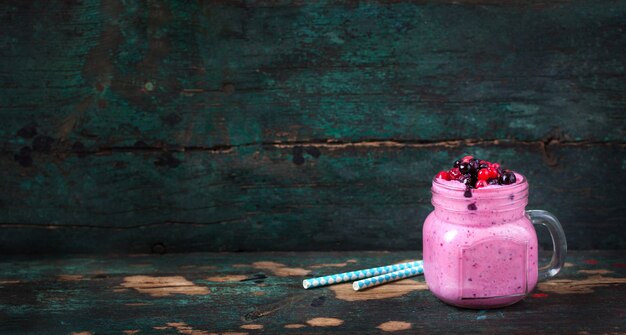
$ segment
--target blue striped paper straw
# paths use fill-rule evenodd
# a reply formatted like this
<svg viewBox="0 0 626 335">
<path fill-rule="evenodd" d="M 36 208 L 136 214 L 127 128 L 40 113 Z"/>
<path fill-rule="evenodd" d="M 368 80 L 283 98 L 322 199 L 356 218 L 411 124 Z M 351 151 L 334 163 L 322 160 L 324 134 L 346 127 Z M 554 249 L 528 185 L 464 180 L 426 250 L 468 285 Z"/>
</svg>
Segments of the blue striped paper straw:
<svg viewBox="0 0 626 335">
<path fill-rule="evenodd" d="M 353 289 L 357 291 L 376 286 L 386 283 L 396 281 L 398 280 L 423 274 L 423 263 L 417 266 L 401 270 L 385 274 L 374 277 L 353 282 Z"/>
<path fill-rule="evenodd" d="M 306 289 L 320 287 L 348 281 L 366 278 L 401 270 L 407 269 L 412 267 L 423 266 L 423 261 L 412 261 L 414 262 L 409 262 L 361 270 L 313 278 L 303 280 L 303 287 Z"/>
</svg>

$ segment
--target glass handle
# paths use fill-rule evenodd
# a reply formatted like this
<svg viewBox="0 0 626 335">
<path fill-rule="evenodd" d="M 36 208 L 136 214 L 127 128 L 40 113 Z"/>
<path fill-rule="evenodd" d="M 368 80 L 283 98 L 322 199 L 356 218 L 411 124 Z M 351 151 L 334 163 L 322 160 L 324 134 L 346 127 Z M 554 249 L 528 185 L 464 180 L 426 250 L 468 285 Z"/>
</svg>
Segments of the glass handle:
<svg viewBox="0 0 626 335">
<path fill-rule="evenodd" d="M 549 264 L 540 268 L 539 269 L 539 273 L 538 280 L 544 280 L 555 276 L 560 270 L 564 264 L 567 251 L 567 244 L 564 231 L 558 219 L 552 213 L 542 210 L 528 210 L 526 212 L 534 225 L 542 225 L 546 227 L 550 233 L 553 244 L 553 252 L 551 260 Z"/>
</svg>

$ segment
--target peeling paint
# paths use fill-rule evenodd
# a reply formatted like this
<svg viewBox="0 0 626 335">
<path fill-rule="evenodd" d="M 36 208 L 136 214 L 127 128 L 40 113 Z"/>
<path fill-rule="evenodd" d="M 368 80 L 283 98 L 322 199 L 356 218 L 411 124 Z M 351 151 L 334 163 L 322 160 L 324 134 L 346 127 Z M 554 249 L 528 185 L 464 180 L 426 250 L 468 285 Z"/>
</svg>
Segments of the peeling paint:
<svg viewBox="0 0 626 335">
<path fill-rule="evenodd" d="M 79 281 L 83 279 L 84 278 L 83 275 L 74 275 L 66 274 L 62 274 L 57 276 L 57 280 L 60 281 Z"/>
<path fill-rule="evenodd" d="M 325 317 L 318 317 L 306 321 L 307 324 L 311 326 L 318 327 L 333 327 L 342 325 L 345 322 L 342 320 L 337 318 Z"/>
<path fill-rule="evenodd" d="M 289 329 L 297 329 L 306 327 L 306 325 L 302 324 L 287 324 L 283 327 Z"/>
<path fill-rule="evenodd" d="M 537 286 L 541 291 L 563 294 L 578 294 L 593 293 L 595 287 L 601 287 L 624 284 L 626 283 L 626 278 L 621 278 L 605 277 L 601 275 L 595 275 L 581 280 L 557 279 L 539 283 Z"/>
<path fill-rule="evenodd" d="M 219 276 L 209 277 L 205 278 L 205 280 L 213 282 L 223 282 L 240 281 L 245 279 L 249 277 L 242 275 L 226 275 L 224 276 Z"/>
<path fill-rule="evenodd" d="M 195 295 L 205 295 L 210 293 L 209 289 L 203 286 L 199 286 L 181 276 L 158 277 L 137 275 L 135 276 L 129 276 L 124 278 L 124 282 L 119 286 L 126 288 L 134 289 L 138 292 L 148 294 L 154 297 L 162 297 L 174 294 Z"/>
<path fill-rule="evenodd" d="M 186 323 L 182 322 L 171 322 L 167 323 L 167 326 L 171 328 L 188 327 L 188 325 Z"/>
<path fill-rule="evenodd" d="M 614 271 L 612 271 L 604 269 L 598 269 L 596 270 L 579 270 L 578 273 L 591 274 L 607 274 L 614 273 Z"/>
<path fill-rule="evenodd" d="M 399 297 L 414 291 L 428 290 L 428 288 L 425 282 L 422 282 L 411 279 L 405 279 L 398 281 L 378 286 L 362 291 L 354 291 L 351 283 L 335 285 L 330 288 L 335 294 L 336 298 L 347 301 L 356 301 L 384 299 Z"/>
<path fill-rule="evenodd" d="M 383 331 L 388 332 L 398 331 L 411 329 L 412 325 L 411 323 L 402 321 L 389 321 L 383 323 L 376 327 L 377 328 Z"/>
<path fill-rule="evenodd" d="M 210 335 L 212 334 L 207 331 L 201 330 L 197 330 L 195 329 L 183 322 L 171 322 L 166 325 L 170 328 L 174 328 L 179 334 L 194 335 Z"/>
<path fill-rule="evenodd" d="M 317 268 L 332 267 L 344 267 L 352 263 L 357 263 L 357 261 L 353 259 L 351 259 L 344 262 L 336 263 L 327 263 L 317 264 L 309 266 L 309 268 L 313 268 L 313 269 Z"/>
<path fill-rule="evenodd" d="M 258 261 L 258 262 L 251 263 L 253 267 L 261 269 L 267 269 L 281 267 L 287 267 L 284 264 L 271 261 Z"/>
<path fill-rule="evenodd" d="M 284 264 L 270 261 L 261 261 L 252 263 L 252 267 L 259 269 L 266 270 L 271 272 L 275 275 L 280 277 L 295 276 L 303 276 L 307 275 L 312 271 L 302 268 L 296 268 L 288 267 Z"/>
</svg>

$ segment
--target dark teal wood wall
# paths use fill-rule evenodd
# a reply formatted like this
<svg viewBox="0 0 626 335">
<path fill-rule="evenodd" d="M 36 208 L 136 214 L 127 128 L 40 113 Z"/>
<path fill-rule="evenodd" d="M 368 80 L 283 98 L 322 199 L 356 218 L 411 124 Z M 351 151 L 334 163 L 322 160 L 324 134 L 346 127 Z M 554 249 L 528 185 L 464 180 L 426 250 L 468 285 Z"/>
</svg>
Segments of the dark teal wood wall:
<svg viewBox="0 0 626 335">
<path fill-rule="evenodd" d="M 531 183 L 530 208 L 544 208 L 559 215 L 572 249 L 626 248 L 626 97 L 626 1 L 417 1 L 413 2 L 295 1 L 109 1 L 3 1 L 0 7 L 0 253 L 241 251 L 245 250 L 421 249 L 421 225 L 430 208 L 429 182 L 433 175 L 465 152 L 501 162 L 527 175 Z"/>
</svg>

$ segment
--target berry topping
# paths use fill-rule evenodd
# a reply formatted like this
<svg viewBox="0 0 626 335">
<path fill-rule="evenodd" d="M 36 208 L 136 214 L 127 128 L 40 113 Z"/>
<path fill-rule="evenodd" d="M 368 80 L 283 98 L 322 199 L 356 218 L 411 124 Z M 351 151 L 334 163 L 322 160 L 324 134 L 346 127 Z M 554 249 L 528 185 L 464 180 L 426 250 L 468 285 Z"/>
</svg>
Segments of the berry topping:
<svg viewBox="0 0 626 335">
<path fill-rule="evenodd" d="M 467 162 L 461 162 L 459 166 L 459 170 L 462 174 L 466 174 L 470 172 L 470 164 Z"/>
<path fill-rule="evenodd" d="M 446 171 L 442 171 L 437 174 L 436 178 L 448 181 L 457 181 L 467 186 L 463 196 L 472 197 L 471 189 L 476 189 L 486 187 L 490 185 L 508 185 L 516 183 L 516 177 L 514 171 L 502 169 L 500 163 L 494 163 L 467 155 L 455 161 L 452 168 Z"/>
<path fill-rule="evenodd" d="M 490 175 L 490 173 L 488 169 L 484 168 L 485 169 L 480 169 L 477 174 L 477 179 L 480 181 L 485 181 L 489 179 Z"/>
<path fill-rule="evenodd" d="M 476 183 L 476 184 L 475 188 L 477 189 L 482 187 L 486 187 L 488 184 L 489 183 L 485 180 L 478 180 Z"/>
<path fill-rule="evenodd" d="M 514 173 L 510 171 L 506 170 L 499 178 L 499 183 L 503 185 L 507 185 L 512 184 L 516 182 L 516 178 Z"/>
<path fill-rule="evenodd" d="M 446 180 L 451 180 L 449 173 L 445 171 L 442 171 L 437 174 L 436 178 L 438 178 Z"/>
<path fill-rule="evenodd" d="M 491 167 L 489 169 L 488 167 L 489 174 L 489 178 L 496 178 L 496 180 L 499 176 L 498 170 Z"/>
<path fill-rule="evenodd" d="M 449 180 L 458 180 L 458 178 L 462 175 L 458 167 L 456 167 L 449 170 L 448 173 L 451 179 Z"/>
<path fill-rule="evenodd" d="M 471 174 L 467 173 L 469 174 L 464 174 L 464 175 L 460 177 L 459 181 L 461 181 L 461 182 L 469 187 L 473 186 L 472 185 L 472 178 Z"/>
<path fill-rule="evenodd" d="M 474 158 L 469 161 L 470 167 L 472 171 L 478 171 L 479 169 L 480 164 L 478 159 Z"/>
</svg>

